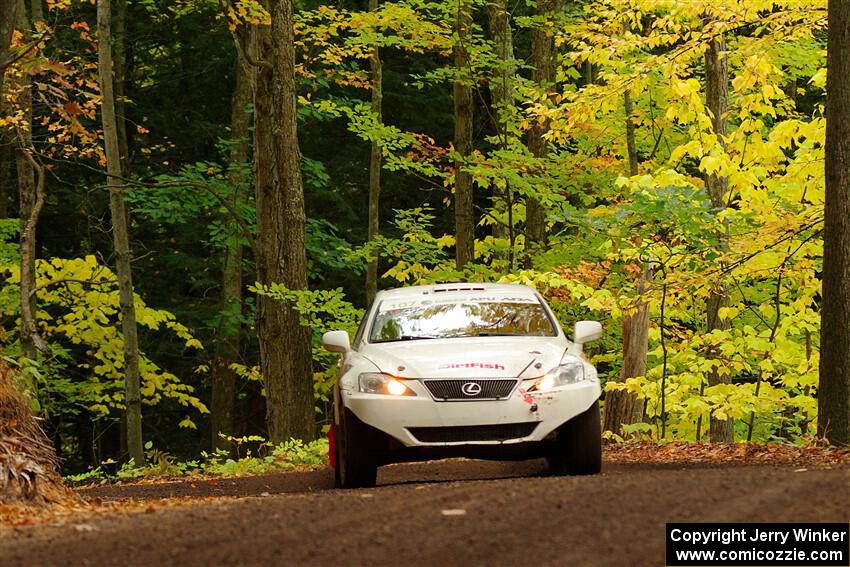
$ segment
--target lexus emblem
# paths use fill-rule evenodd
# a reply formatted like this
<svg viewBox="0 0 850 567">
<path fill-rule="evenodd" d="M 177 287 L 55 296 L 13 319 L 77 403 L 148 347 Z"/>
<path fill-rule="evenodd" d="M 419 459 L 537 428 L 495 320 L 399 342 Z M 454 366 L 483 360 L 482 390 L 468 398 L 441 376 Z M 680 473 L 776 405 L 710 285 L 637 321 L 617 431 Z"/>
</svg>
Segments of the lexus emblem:
<svg viewBox="0 0 850 567">
<path fill-rule="evenodd" d="M 468 382 L 462 385 L 461 390 L 465 396 L 471 397 L 479 395 L 482 391 L 482 387 L 480 383 L 474 382 Z"/>
</svg>

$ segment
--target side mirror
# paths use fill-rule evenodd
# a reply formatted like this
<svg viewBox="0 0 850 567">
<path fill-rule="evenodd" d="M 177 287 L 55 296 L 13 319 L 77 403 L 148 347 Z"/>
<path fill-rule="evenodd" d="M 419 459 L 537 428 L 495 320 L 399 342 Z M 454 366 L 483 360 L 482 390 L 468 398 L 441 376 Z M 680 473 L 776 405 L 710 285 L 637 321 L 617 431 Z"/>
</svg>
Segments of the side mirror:
<svg viewBox="0 0 850 567">
<path fill-rule="evenodd" d="M 339 330 L 324 333 L 323 338 L 323 345 L 326 350 L 332 352 L 346 353 L 351 350 L 350 342 L 348 332 Z"/>
<path fill-rule="evenodd" d="M 584 344 L 600 338 L 602 335 L 602 324 L 596 321 L 578 321 L 575 325 L 573 342 L 578 345 Z"/>
</svg>

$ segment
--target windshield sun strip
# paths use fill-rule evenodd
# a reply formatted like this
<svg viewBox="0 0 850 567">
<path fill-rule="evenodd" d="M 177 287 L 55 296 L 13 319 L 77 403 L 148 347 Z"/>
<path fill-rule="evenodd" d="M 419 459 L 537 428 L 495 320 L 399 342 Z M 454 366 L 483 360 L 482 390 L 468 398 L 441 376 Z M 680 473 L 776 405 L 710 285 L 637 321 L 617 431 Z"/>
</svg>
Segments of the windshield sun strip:
<svg viewBox="0 0 850 567">
<path fill-rule="evenodd" d="M 446 337 L 423 336 L 415 338 L 411 337 L 406 339 L 400 338 L 377 340 L 372 337 L 374 326 L 379 315 L 384 301 L 379 302 L 374 302 L 371 311 L 366 315 L 369 317 L 368 328 L 368 332 L 364 333 L 363 340 L 368 344 L 382 344 L 394 342 L 405 342 L 417 340 L 444 340 L 468 338 L 478 338 L 482 335 L 465 335 Z M 534 296 L 546 317 L 550 326 L 550 334 L 539 335 L 525 334 L 517 334 L 491 335 L 486 338 L 497 338 L 500 336 L 519 338 L 539 337 L 556 337 L 560 336 L 560 328 L 556 321 L 554 314 L 539 294 L 535 292 Z M 463 302 L 460 297 L 457 302 Z"/>
</svg>

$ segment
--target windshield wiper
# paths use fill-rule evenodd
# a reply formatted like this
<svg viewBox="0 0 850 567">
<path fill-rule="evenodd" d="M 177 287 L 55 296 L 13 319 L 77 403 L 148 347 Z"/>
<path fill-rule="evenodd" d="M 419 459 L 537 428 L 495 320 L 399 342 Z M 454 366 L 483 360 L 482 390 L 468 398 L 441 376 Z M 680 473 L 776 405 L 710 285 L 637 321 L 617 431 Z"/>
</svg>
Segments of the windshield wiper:
<svg viewBox="0 0 850 567">
<path fill-rule="evenodd" d="M 520 333 L 508 333 L 486 332 L 480 332 L 475 336 L 484 337 L 498 337 L 521 336 L 527 336 L 526 334 Z"/>
<path fill-rule="evenodd" d="M 421 340 L 430 339 L 438 339 L 443 337 L 430 336 L 426 335 L 403 335 L 397 338 L 374 341 L 377 343 L 395 342 L 404 341 Z"/>
</svg>

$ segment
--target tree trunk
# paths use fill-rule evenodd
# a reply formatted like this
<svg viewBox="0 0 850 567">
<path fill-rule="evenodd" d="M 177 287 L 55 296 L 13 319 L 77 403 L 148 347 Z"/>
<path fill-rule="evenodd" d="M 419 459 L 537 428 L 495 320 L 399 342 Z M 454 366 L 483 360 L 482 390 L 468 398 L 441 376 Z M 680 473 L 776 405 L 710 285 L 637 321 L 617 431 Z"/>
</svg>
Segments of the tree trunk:
<svg viewBox="0 0 850 567">
<path fill-rule="evenodd" d="M 637 286 L 637 296 L 635 304 L 635 311 L 624 316 L 622 333 L 623 353 L 623 361 L 619 381 L 624 382 L 629 378 L 644 376 L 646 374 L 648 345 L 649 315 L 648 305 L 643 299 L 646 284 L 652 280 L 652 269 L 650 264 L 646 264 Z M 623 390 L 614 390 L 606 393 L 603 431 L 612 431 L 615 435 L 623 436 L 622 426 L 637 423 L 643 420 L 645 400 L 634 393 Z M 624 96 L 626 118 L 627 148 L 631 175 L 637 175 L 637 160 L 634 141 L 634 125 L 631 119 L 632 107 L 630 95 L 627 90 Z"/>
<path fill-rule="evenodd" d="M 457 155 L 455 162 L 455 205 L 456 245 L 456 267 L 462 270 L 467 263 L 474 261 L 474 214 L 472 181 L 471 174 L 464 170 L 465 161 L 472 152 L 473 106 L 468 45 L 472 23 L 470 0 L 457 0 L 457 8 L 455 26 L 454 62 L 456 75 L 453 85 L 453 95 L 455 120 L 454 137 L 454 149 Z"/>
<path fill-rule="evenodd" d="M 488 20 L 496 57 L 500 66 L 490 82 L 492 105 L 492 119 L 502 148 L 506 149 L 508 145 L 508 131 L 507 124 L 510 119 L 510 109 L 513 105 L 514 90 L 513 85 L 513 78 L 516 73 L 516 67 L 514 59 L 513 37 L 507 0 L 493 0 L 488 6 Z M 492 233 L 494 238 L 513 242 L 512 233 L 514 227 L 498 222 L 493 225 Z M 496 252 L 493 259 L 509 262 L 509 269 L 512 269 L 512 249 L 507 252 Z M 501 198 L 506 208 L 511 208 L 513 199 L 510 186 L 507 185 Z M 498 206 L 499 197 L 494 196 L 494 209 L 503 210 Z M 512 210 L 507 217 L 512 218 Z"/>
<path fill-rule="evenodd" d="M 633 105 L 630 91 L 628 87 L 624 93 L 625 124 L 626 134 L 627 150 L 629 165 L 629 172 L 632 177 L 638 175 L 638 157 L 636 151 L 635 130 L 635 126 L 633 118 Z"/>
<path fill-rule="evenodd" d="M 0 0 L 0 108 L 4 99 L 4 82 L 5 74 L 13 32 L 17 24 L 19 0 Z"/>
<path fill-rule="evenodd" d="M 382 159 L 381 147 L 377 141 L 373 141 L 371 145 L 369 187 L 368 226 L 368 242 L 372 242 L 379 234 L 379 208 Z M 382 106 L 383 89 L 382 84 L 382 63 L 380 56 L 379 49 L 375 47 L 370 58 L 370 65 L 372 85 L 371 98 L 372 112 L 376 115 L 379 122 L 383 121 Z M 366 284 L 367 304 L 371 304 L 377 292 L 378 270 L 378 259 L 376 255 L 367 265 L 367 280 Z M 377 11 L 379 4 L 378 0 L 369 0 L 369 7 L 370 11 Z"/>
<path fill-rule="evenodd" d="M 128 142 L 125 98 L 126 72 L 126 32 L 127 0 L 115 0 L 115 15 L 114 20 L 113 47 L 115 55 L 113 69 L 115 106 L 116 114 L 116 125 L 122 174 L 126 176 L 129 171 L 129 147 Z"/>
<path fill-rule="evenodd" d="M 20 221 L 21 225 L 20 239 L 21 253 L 20 261 L 21 279 L 21 321 L 20 332 L 21 354 L 26 358 L 34 360 L 37 354 L 36 343 L 36 298 L 29 293 L 35 286 L 35 255 L 35 232 L 39 213 L 36 209 L 36 192 L 35 173 L 30 150 L 32 146 L 32 96 L 30 75 L 26 72 L 21 79 L 21 93 L 18 99 L 18 105 L 23 111 L 24 123 L 17 128 L 17 144 L 16 165 L 18 180 Z M 31 41 L 32 35 L 24 0 L 19 0 L 17 10 L 17 28 L 21 33 L 25 42 Z"/>
<path fill-rule="evenodd" d="M 33 183 L 33 187 L 28 189 L 32 192 L 26 197 L 31 199 L 24 209 L 23 202 L 24 195 L 22 191 L 20 250 L 21 254 L 20 296 L 21 314 L 20 340 L 23 356 L 32 360 L 36 359 L 37 349 L 46 350 L 46 345 L 42 342 L 37 333 L 35 280 L 35 241 L 37 225 L 44 203 L 45 183 L 44 168 L 36 163 L 31 150 L 31 143 L 27 146 L 22 146 L 19 150 L 20 156 L 19 160 L 27 160 L 26 170 L 30 177 L 28 181 Z M 34 171 L 38 171 L 38 181 L 35 185 L 33 177 Z"/>
<path fill-rule="evenodd" d="M 6 63 L 9 56 L 9 50 L 13 33 L 17 22 L 17 14 L 18 0 L 0 0 L 0 116 L 4 116 L 6 111 L 4 102 L 5 98 L 5 79 Z M 4 129 L 0 133 L 0 185 L 0 218 L 8 218 L 10 205 L 13 199 L 12 194 L 12 175 L 11 171 L 14 160 L 13 149 L 13 133 Z"/>
<path fill-rule="evenodd" d="M 43 9 L 42 5 L 41 0 L 31 0 L 31 14 L 33 23 L 43 21 Z"/>
<path fill-rule="evenodd" d="M 633 313 L 628 313 L 624 316 L 622 333 L 623 355 L 623 363 L 618 381 L 623 383 L 629 378 L 645 376 L 647 367 L 648 336 L 649 326 L 649 312 L 648 305 L 643 298 L 645 287 L 652 279 L 652 267 L 647 263 L 638 283 Z M 603 431 L 610 431 L 619 436 L 623 436 L 622 426 L 641 422 L 644 418 L 645 400 L 634 393 L 623 390 L 614 390 L 606 393 Z"/>
<path fill-rule="evenodd" d="M 109 190 L 113 237 L 116 259 L 116 271 L 119 287 L 122 325 L 126 407 L 127 445 L 129 455 L 137 466 L 144 465 L 144 452 L 143 448 L 138 338 L 135 312 L 129 240 L 128 216 L 124 201 L 124 185 L 120 178 L 122 174 L 114 103 L 110 27 L 110 0 L 97 0 L 98 49 L 98 69 L 102 100 L 101 111 L 107 169 L 107 185 Z"/>
<path fill-rule="evenodd" d="M 645 287 L 652 279 L 652 269 L 650 264 L 646 264 L 637 286 L 637 296 L 635 304 L 635 311 L 624 316 L 622 333 L 623 353 L 623 361 L 619 381 L 624 382 L 629 378 L 644 376 L 646 374 L 648 345 L 649 315 L 648 305 L 643 299 Z M 623 435 L 622 426 L 642 422 L 645 406 L 645 400 L 636 394 L 623 390 L 614 390 L 605 395 L 604 430 L 612 432 L 619 436 Z M 632 117 L 632 102 L 628 89 L 624 95 L 627 147 L 630 175 L 637 175 L 638 162 L 635 146 L 635 129 Z"/>
<path fill-rule="evenodd" d="M 495 128 L 502 138 L 504 135 L 505 125 L 508 118 L 504 115 L 513 102 L 513 78 L 516 73 L 516 65 L 514 59 L 513 36 L 507 4 L 507 0 L 494 0 L 488 6 L 488 19 L 490 31 L 494 45 L 494 53 L 499 66 L 496 73 L 490 82 L 493 107 L 495 107 L 493 119 Z"/>
<path fill-rule="evenodd" d="M 300 154 L 297 139 L 295 65 L 291 0 L 269 0 L 266 5 L 271 15 L 271 27 L 257 28 L 258 53 L 264 64 L 257 73 L 255 97 L 255 162 L 258 218 L 256 252 L 259 282 L 263 284 L 278 282 L 292 290 L 307 290 L 304 199 L 300 168 Z M 269 435 L 271 441 L 277 443 L 293 438 L 311 440 L 315 437 L 311 335 L 309 327 L 301 325 L 298 312 L 290 305 L 259 296 L 258 301 L 258 338 L 260 347 L 261 369 L 265 381 Z"/>
<path fill-rule="evenodd" d="M 728 92 L 728 73 L 725 41 L 722 35 L 709 42 L 709 46 L 705 53 L 706 103 L 712 114 L 713 129 L 721 145 L 725 148 L 724 138 L 727 132 Z M 726 285 L 721 276 L 714 284 L 707 302 L 707 330 L 726 330 L 730 328 L 730 320 L 720 316 L 720 309 L 728 306 L 729 299 Z M 706 187 L 713 207 L 717 213 L 726 208 L 726 196 L 728 188 L 728 178 L 712 174 L 706 177 Z M 714 442 L 731 443 L 733 439 L 733 419 L 721 420 L 711 414 L 709 428 L 710 441 Z M 708 375 L 708 386 L 731 383 L 731 377 L 726 373 L 722 374 L 715 370 Z M 719 242 L 720 253 L 724 253 L 728 246 L 729 229 L 728 221 L 724 220 Z"/>
<path fill-rule="evenodd" d="M 14 157 L 12 141 L 7 131 L 0 129 L 0 219 L 4 219 L 9 218 L 13 199 L 13 191 L 17 184 L 13 182 L 12 165 L 14 162 Z M 2 110 L 0 107 L 0 114 Z"/>
<path fill-rule="evenodd" d="M 243 248 L 240 235 L 235 244 L 224 249 L 222 284 L 222 309 L 224 316 L 218 333 L 217 352 L 212 371 L 211 423 L 212 437 L 212 446 L 216 448 L 226 448 L 230 446 L 219 434 L 233 436 L 233 416 L 236 387 L 236 375 L 230 365 L 239 360 L 242 328 L 241 323 L 243 303 L 242 288 L 242 272 Z M 251 101 L 251 85 L 247 62 L 237 55 L 235 89 L 232 100 L 231 135 L 233 142 L 230 152 L 228 180 L 233 190 L 232 208 L 238 211 L 245 195 L 245 181 L 241 174 L 241 169 L 248 159 L 249 147 L 248 143 L 250 115 L 247 108 Z M 240 225 L 236 219 L 230 219 L 227 224 L 232 234 L 238 233 Z"/>
<path fill-rule="evenodd" d="M 550 27 L 538 22 L 532 33 L 532 80 L 542 89 L 547 90 L 551 88 L 555 79 L 557 53 Z M 528 252 L 533 252 L 535 248 L 543 247 L 547 240 L 546 213 L 539 201 L 533 198 L 528 198 L 526 204 L 526 248 Z M 548 144 L 544 138 L 549 126 L 535 121 L 528 135 L 528 147 L 534 157 L 544 159 L 548 153 Z M 563 6 L 563 0 L 538 0 L 537 4 L 536 15 L 541 18 L 547 19 L 561 10 Z"/>
<path fill-rule="evenodd" d="M 823 263 L 821 316 L 822 320 L 818 398 L 818 436 L 827 439 L 832 445 L 850 445 L 850 329 L 846 326 L 850 318 L 850 42 L 850 3 L 840 0 L 828 0 L 828 35 L 827 122 L 825 160 L 826 183 Z"/>
</svg>

